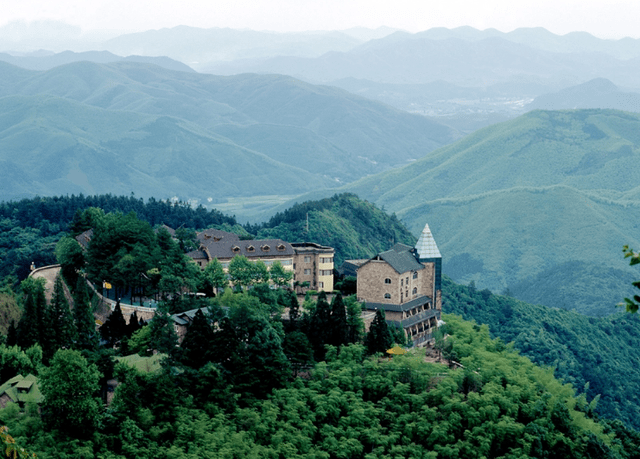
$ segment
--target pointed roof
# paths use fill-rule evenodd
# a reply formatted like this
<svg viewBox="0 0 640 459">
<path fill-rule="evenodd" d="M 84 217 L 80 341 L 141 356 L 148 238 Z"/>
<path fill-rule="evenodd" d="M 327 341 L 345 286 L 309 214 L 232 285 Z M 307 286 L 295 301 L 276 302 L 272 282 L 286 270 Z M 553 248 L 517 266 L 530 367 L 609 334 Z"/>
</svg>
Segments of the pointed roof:
<svg viewBox="0 0 640 459">
<path fill-rule="evenodd" d="M 418 254 L 419 259 L 442 258 L 442 257 L 435 241 L 432 235 L 428 224 L 426 224 L 423 230 L 415 247 Z"/>
</svg>

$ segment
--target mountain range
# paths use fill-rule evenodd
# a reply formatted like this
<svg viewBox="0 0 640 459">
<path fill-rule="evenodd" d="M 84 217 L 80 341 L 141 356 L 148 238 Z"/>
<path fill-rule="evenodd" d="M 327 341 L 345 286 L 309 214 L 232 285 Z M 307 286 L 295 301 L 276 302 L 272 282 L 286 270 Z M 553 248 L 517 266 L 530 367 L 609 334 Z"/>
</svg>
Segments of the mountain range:
<svg viewBox="0 0 640 459">
<path fill-rule="evenodd" d="M 414 160 L 460 136 L 455 130 L 424 117 L 409 114 L 335 88 L 311 85 L 285 76 L 243 75 L 228 77 L 169 70 L 149 63 L 127 61 L 105 64 L 74 62 L 44 71 L 29 71 L 0 62 L 0 145 L 3 179 L 0 190 L 5 200 L 25 196 L 71 193 L 135 193 L 141 196 L 171 197 L 220 200 L 228 196 L 293 195 L 316 189 L 334 186 Z"/>
</svg>

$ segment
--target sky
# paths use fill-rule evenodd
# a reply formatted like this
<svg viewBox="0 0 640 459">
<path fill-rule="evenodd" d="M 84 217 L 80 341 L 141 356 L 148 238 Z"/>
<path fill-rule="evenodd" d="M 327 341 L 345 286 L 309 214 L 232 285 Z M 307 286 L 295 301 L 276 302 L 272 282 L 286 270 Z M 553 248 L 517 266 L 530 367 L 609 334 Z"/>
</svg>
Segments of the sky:
<svg viewBox="0 0 640 459">
<path fill-rule="evenodd" d="M 0 0 L 0 26 L 36 23 L 40 21 L 60 21 L 77 27 L 84 32 L 99 30 L 131 32 L 185 25 L 204 28 L 219 27 L 287 32 L 309 30 L 339 30 L 355 27 L 375 28 L 385 26 L 416 32 L 436 27 L 452 28 L 467 25 L 481 30 L 493 28 L 506 32 L 522 27 L 542 27 L 561 35 L 574 31 L 585 31 L 601 38 L 640 37 L 640 1 L 633 0 L 450 0 L 231 0 Z"/>
</svg>

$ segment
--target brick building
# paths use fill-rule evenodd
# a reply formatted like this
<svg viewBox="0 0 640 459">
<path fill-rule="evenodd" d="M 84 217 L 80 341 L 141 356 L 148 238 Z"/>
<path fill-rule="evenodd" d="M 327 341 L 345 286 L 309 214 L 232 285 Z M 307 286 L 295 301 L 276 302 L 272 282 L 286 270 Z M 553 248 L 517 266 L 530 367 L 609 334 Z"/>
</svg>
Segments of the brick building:
<svg viewBox="0 0 640 459">
<path fill-rule="evenodd" d="M 441 256 L 428 225 L 426 225 L 415 247 L 399 244 L 394 245 L 390 250 L 379 253 L 364 263 L 360 263 L 357 269 L 357 295 L 359 301 L 364 301 L 368 310 L 384 309 L 387 321 L 400 326 L 416 346 L 424 345 L 432 340 L 432 332 L 437 326 L 441 312 Z"/>
</svg>

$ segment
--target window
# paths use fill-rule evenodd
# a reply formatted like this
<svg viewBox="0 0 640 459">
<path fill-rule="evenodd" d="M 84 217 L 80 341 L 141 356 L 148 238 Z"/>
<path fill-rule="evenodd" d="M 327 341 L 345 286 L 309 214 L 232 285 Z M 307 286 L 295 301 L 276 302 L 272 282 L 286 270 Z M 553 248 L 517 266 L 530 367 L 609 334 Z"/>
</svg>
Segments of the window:
<svg viewBox="0 0 640 459">
<path fill-rule="evenodd" d="M 304 274 L 306 275 L 310 275 L 311 273 L 311 269 L 304 269 Z"/>
<path fill-rule="evenodd" d="M 386 278 L 385 280 L 385 284 L 391 284 L 391 280 L 390 278 Z"/>
<path fill-rule="evenodd" d="M 283 251 L 287 249 L 286 248 L 283 244 L 279 244 L 277 247 L 278 252 L 279 251 Z"/>
<path fill-rule="evenodd" d="M 262 251 L 267 252 L 271 251 L 270 250 L 270 246 L 268 245 L 264 245 L 261 247 Z"/>
<path fill-rule="evenodd" d="M 407 275 L 406 279 L 406 283 L 408 286 L 409 282 L 409 278 Z"/>
<path fill-rule="evenodd" d="M 324 282 L 319 282 L 319 288 L 324 288 Z"/>
<path fill-rule="evenodd" d="M 404 284 L 404 280 L 402 278 L 401 280 L 401 286 L 405 285 Z"/>
<path fill-rule="evenodd" d="M 417 287 L 414 287 L 413 290 L 413 295 L 417 295 Z"/>
<path fill-rule="evenodd" d="M 413 274 L 413 279 L 417 279 L 418 278 L 418 274 L 419 273 L 415 272 Z"/>
<path fill-rule="evenodd" d="M 328 276 L 332 275 L 332 270 L 320 270 L 319 276 Z"/>
<path fill-rule="evenodd" d="M 247 252 L 255 252 L 255 247 L 253 245 L 249 245 L 248 247 L 247 245 Z"/>
<path fill-rule="evenodd" d="M 310 263 L 311 261 L 311 256 L 305 256 L 304 258 L 304 262 L 306 263 Z"/>
<path fill-rule="evenodd" d="M 320 263 L 333 263 L 333 258 L 331 257 L 321 257 L 320 259 Z"/>
<path fill-rule="evenodd" d="M 280 260 L 280 261 L 283 266 L 287 266 L 292 265 L 292 260 L 288 259 L 286 260 Z M 295 264 L 294 267 L 295 269 Z"/>
<path fill-rule="evenodd" d="M 385 293 L 384 297 L 385 299 L 389 299 L 391 298 L 391 294 L 389 293 Z"/>
<path fill-rule="evenodd" d="M 240 247 L 238 246 L 234 246 L 233 245 L 232 250 L 235 253 L 239 253 L 240 251 Z"/>
</svg>

